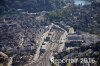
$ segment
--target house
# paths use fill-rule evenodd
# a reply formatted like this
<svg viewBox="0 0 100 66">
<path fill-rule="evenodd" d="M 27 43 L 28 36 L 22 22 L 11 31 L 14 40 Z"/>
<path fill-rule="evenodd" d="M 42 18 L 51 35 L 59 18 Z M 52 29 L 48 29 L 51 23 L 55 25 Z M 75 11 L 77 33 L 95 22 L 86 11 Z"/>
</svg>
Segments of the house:
<svg viewBox="0 0 100 66">
<path fill-rule="evenodd" d="M 34 46 L 26 46 L 25 49 L 27 51 L 31 51 L 36 49 L 36 47 Z"/>
</svg>

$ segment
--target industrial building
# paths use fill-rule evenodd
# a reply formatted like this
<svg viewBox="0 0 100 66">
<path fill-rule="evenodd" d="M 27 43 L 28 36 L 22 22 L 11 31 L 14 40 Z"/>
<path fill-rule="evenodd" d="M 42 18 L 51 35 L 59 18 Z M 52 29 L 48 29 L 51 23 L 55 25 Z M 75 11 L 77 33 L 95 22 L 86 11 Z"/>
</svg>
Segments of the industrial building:
<svg viewBox="0 0 100 66">
<path fill-rule="evenodd" d="M 72 34 L 71 34 L 67 36 L 68 42 L 72 43 L 73 42 L 81 42 L 79 43 L 84 42 L 83 37 L 82 35 Z"/>
</svg>

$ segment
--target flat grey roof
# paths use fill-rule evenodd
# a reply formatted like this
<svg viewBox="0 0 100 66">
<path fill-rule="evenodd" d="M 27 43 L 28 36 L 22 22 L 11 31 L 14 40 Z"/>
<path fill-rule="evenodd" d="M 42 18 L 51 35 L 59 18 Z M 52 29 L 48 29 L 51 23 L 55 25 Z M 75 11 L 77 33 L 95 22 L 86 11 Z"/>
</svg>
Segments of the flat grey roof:
<svg viewBox="0 0 100 66">
<path fill-rule="evenodd" d="M 77 35 L 70 35 L 72 36 L 68 36 L 68 40 L 71 41 L 71 40 L 76 41 L 83 40 L 82 37 L 83 36 Z"/>
</svg>

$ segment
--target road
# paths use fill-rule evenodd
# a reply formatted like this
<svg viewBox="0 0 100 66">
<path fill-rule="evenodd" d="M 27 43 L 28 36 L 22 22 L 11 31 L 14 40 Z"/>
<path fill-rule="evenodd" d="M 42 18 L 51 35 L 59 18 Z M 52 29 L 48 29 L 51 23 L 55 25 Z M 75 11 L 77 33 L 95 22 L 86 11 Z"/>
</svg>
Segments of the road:
<svg viewBox="0 0 100 66">
<path fill-rule="evenodd" d="M 43 56 L 38 59 L 38 61 L 33 62 L 35 61 L 33 61 L 26 65 L 24 66 L 51 66 L 50 61 L 49 62 L 50 57 L 54 50 L 55 51 L 58 49 L 59 45 L 55 44 L 49 43 L 46 51 Z"/>
<path fill-rule="evenodd" d="M 56 52 L 57 52 L 60 46 L 59 41 L 64 32 L 65 31 L 61 29 L 61 30 L 55 28 L 50 30 L 55 33 L 53 34 L 51 40 L 48 45 L 47 49 L 44 55 L 43 54 L 43 58 L 37 63 L 36 63 L 33 65 L 31 66 L 51 66 L 50 61 L 49 62 L 51 54 L 55 51 Z M 58 27 L 57 25 L 56 27 Z M 60 27 L 59 26 L 59 28 L 60 28 Z"/>
<path fill-rule="evenodd" d="M 51 66 L 49 59 L 52 52 L 52 50 L 51 52 L 52 44 L 49 44 L 48 48 L 43 57 L 39 62 L 37 65 L 33 65 L 36 66 Z"/>
<path fill-rule="evenodd" d="M 41 36 L 41 41 L 38 43 L 40 44 L 36 51 L 34 58 L 34 61 L 37 61 L 38 57 L 39 59 L 40 49 L 41 48 L 43 41 L 44 43 L 44 38 L 48 36 L 48 34 L 50 31 L 53 25 L 52 23 L 49 27 L 49 30 L 45 33 L 44 33 L 42 38 Z"/>
<path fill-rule="evenodd" d="M 30 61 L 32 62 L 28 62 L 30 63 L 24 66 L 51 66 L 50 59 L 50 57 L 53 52 L 57 52 L 60 46 L 60 42 L 59 42 L 61 39 L 62 34 L 63 36 L 64 31 L 62 29 L 60 30 L 56 28 L 51 29 L 50 27 L 51 31 L 52 33 L 53 31 L 52 37 L 47 46 L 46 52 L 44 54 L 38 58 L 39 59 L 35 61 L 33 60 Z M 36 54 L 39 55 L 38 52 Z M 56 27 L 58 27 L 57 25 Z M 50 30 L 49 29 L 49 31 L 50 31 Z M 37 55 L 35 55 L 35 56 L 36 56 Z"/>
</svg>

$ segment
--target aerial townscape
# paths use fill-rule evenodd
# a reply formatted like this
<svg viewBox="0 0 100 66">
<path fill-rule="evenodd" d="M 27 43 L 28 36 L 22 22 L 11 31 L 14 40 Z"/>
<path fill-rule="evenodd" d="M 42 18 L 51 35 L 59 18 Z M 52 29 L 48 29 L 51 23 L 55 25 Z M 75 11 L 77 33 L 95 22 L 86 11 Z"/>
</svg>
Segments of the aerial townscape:
<svg viewBox="0 0 100 66">
<path fill-rule="evenodd" d="M 0 0 L 0 66 L 100 66 L 100 1 L 98 0 Z"/>
</svg>

